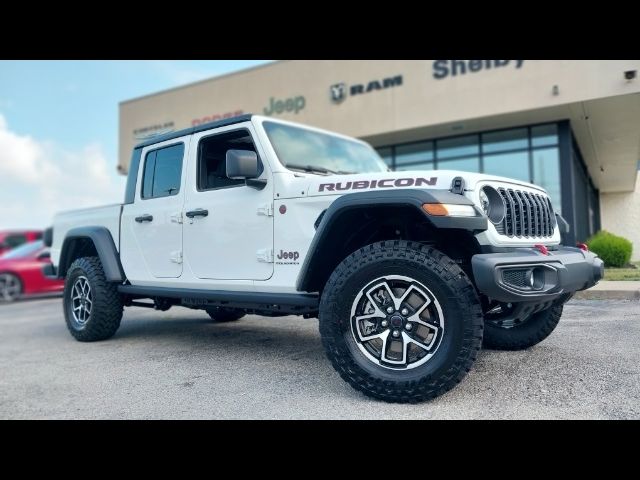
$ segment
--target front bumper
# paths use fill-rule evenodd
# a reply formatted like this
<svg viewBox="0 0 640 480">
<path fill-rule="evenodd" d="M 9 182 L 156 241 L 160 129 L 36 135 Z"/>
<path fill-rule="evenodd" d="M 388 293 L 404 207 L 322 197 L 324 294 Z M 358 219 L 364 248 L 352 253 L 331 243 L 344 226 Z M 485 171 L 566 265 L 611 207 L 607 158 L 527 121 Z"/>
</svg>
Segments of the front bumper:
<svg viewBox="0 0 640 480">
<path fill-rule="evenodd" d="M 596 284 L 604 276 L 604 263 L 594 253 L 571 247 L 561 247 L 557 250 L 551 251 L 546 255 L 533 248 L 516 248 L 512 252 L 504 253 L 476 254 L 472 258 L 472 267 L 477 289 L 489 298 L 502 302 L 543 302 L 555 299 L 561 295 L 589 288 Z"/>
</svg>

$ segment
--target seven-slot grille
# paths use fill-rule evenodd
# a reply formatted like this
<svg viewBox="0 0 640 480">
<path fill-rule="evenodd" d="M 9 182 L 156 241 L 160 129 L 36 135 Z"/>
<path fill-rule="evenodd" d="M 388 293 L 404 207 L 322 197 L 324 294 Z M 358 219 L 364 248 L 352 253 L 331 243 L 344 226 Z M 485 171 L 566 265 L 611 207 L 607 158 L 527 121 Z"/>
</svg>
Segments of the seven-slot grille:
<svg viewBox="0 0 640 480">
<path fill-rule="evenodd" d="M 504 201 L 506 206 L 506 212 L 504 220 L 496 227 L 498 233 L 511 237 L 549 237 L 553 236 L 555 225 L 555 216 L 549 199 L 545 196 L 524 191 L 511 189 L 497 188 Z"/>
</svg>

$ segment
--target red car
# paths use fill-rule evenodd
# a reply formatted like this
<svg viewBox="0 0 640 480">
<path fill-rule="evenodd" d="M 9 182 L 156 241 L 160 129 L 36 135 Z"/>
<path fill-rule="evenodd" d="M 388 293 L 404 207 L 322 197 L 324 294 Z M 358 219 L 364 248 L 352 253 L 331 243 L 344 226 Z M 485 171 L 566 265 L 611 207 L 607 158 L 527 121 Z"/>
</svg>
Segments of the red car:
<svg viewBox="0 0 640 480">
<path fill-rule="evenodd" d="M 43 234 L 42 231 L 35 230 L 23 231 L 14 231 L 0 231 L 0 256 L 10 250 L 19 246 L 25 243 L 36 241 L 41 239 Z"/>
<path fill-rule="evenodd" d="M 24 295 L 43 293 L 61 292 L 64 287 L 64 281 L 50 279 L 44 276 L 42 272 L 43 263 L 50 263 L 50 256 L 48 248 L 44 246 L 43 241 L 40 240 L 24 244 L 0 256 L 0 301 L 12 301 Z"/>
</svg>

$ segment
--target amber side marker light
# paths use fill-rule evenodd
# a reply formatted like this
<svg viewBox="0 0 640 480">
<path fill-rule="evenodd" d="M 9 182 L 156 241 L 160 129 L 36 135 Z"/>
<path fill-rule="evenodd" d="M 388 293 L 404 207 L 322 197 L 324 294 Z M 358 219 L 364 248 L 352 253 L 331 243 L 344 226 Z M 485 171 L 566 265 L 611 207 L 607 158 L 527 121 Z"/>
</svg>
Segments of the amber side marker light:
<svg viewBox="0 0 640 480">
<path fill-rule="evenodd" d="M 435 216 L 448 216 L 471 217 L 477 216 L 476 212 L 473 206 L 469 205 L 446 204 L 436 203 L 427 203 L 422 205 L 423 210 L 430 215 Z"/>
</svg>

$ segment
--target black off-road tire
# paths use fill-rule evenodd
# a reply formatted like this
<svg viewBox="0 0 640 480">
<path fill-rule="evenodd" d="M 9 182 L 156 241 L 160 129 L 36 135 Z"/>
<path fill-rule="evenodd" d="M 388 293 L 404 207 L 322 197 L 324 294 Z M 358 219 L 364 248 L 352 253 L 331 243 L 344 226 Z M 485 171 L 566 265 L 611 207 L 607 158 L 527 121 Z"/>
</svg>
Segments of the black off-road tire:
<svg viewBox="0 0 640 480">
<path fill-rule="evenodd" d="M 525 321 L 510 328 L 505 328 L 495 324 L 490 321 L 485 322 L 483 347 L 489 349 L 514 351 L 527 349 L 541 342 L 551 334 L 558 324 L 563 311 L 563 305 L 560 304 L 534 314 Z"/>
<path fill-rule="evenodd" d="M 339 264 L 330 277 L 322 293 L 319 312 L 319 325 L 323 346 L 333 366 L 343 379 L 356 389 L 368 396 L 388 402 L 415 403 L 431 399 L 445 393 L 459 383 L 470 370 L 482 345 L 483 319 L 481 305 L 475 290 L 468 277 L 453 260 L 434 248 L 413 242 L 395 240 L 378 242 L 364 247 L 350 255 Z M 440 345 L 433 356 L 425 363 L 415 368 L 403 370 L 389 369 L 371 361 L 356 347 L 351 333 L 350 318 L 352 305 L 360 289 L 382 275 L 400 275 L 411 278 L 425 285 L 436 297 L 442 308 L 445 325 Z"/>
<path fill-rule="evenodd" d="M 245 316 L 244 312 L 240 310 L 233 309 L 221 307 L 210 307 L 206 309 L 207 314 L 208 313 L 212 320 L 219 323 L 235 321 Z"/>
<path fill-rule="evenodd" d="M 63 303 L 66 323 L 71 334 L 77 341 L 88 342 L 108 339 L 114 335 L 120 326 L 123 313 L 123 303 L 115 283 L 107 282 L 102 265 L 98 257 L 82 257 L 74 261 L 69 268 L 66 277 Z M 92 294 L 93 302 L 91 313 L 84 325 L 79 325 L 74 319 L 72 313 L 72 291 L 74 283 L 81 275 L 88 279 Z"/>
</svg>

